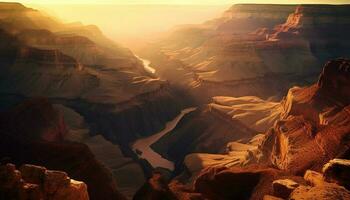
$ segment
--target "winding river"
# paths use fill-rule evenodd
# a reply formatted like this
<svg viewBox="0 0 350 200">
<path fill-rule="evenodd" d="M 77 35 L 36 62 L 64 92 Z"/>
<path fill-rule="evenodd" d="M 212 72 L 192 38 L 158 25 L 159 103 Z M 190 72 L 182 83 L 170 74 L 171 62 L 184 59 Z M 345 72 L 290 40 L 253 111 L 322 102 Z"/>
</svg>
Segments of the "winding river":
<svg viewBox="0 0 350 200">
<path fill-rule="evenodd" d="M 142 58 L 136 55 L 134 56 L 136 57 L 143 62 L 143 65 L 145 70 L 150 73 L 155 74 L 156 70 L 150 66 L 151 62 L 148 60 Z"/>
<path fill-rule="evenodd" d="M 180 120 L 187 114 L 195 110 L 197 108 L 190 107 L 192 108 L 187 108 L 181 111 L 181 113 L 172 120 L 166 123 L 165 128 L 159 132 L 153 135 L 148 137 L 142 138 L 136 141 L 132 146 L 133 151 L 142 153 L 138 154 L 140 159 L 141 158 L 146 159 L 154 168 L 159 167 L 166 168 L 170 170 L 174 170 L 174 163 L 164 158 L 159 154 L 152 149 L 151 145 L 156 142 L 162 137 L 174 129 Z"/>
</svg>

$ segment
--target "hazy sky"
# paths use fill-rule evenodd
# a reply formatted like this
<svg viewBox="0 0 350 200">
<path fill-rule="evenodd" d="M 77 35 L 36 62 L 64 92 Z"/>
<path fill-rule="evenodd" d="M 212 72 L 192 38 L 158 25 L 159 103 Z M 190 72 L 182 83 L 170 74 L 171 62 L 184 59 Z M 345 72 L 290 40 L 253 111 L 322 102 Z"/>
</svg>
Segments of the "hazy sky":
<svg viewBox="0 0 350 200">
<path fill-rule="evenodd" d="M 153 36 L 158 33 L 166 31 L 177 25 L 186 24 L 194 24 L 203 23 L 204 21 L 218 17 L 233 4 L 240 3 L 278 3 L 282 4 L 317 3 L 341 4 L 350 3 L 350 0 L 257 0 L 7 0 L 7 1 L 24 3 L 27 6 L 43 10 L 48 14 L 56 17 L 67 23 L 80 21 L 85 24 L 95 24 L 110 38 L 127 46 L 138 45 L 142 41 L 148 41 L 149 36 Z"/>
<path fill-rule="evenodd" d="M 19 2 L 31 4 L 210 4 L 224 4 L 245 3 L 322 3 L 337 4 L 350 3 L 350 0 L 97 0 L 42 0 L 8 0 L 14 2 Z"/>
</svg>

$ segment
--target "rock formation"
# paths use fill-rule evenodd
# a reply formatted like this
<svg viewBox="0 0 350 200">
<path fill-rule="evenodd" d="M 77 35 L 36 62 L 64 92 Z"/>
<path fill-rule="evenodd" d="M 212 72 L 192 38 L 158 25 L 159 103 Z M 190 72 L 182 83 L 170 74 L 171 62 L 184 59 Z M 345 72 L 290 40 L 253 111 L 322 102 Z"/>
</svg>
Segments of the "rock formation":
<svg viewBox="0 0 350 200">
<path fill-rule="evenodd" d="M 248 119 L 251 123 L 251 127 L 257 129 L 256 122 L 266 122 L 262 134 L 255 132 L 255 136 L 241 135 L 235 132 L 237 139 L 227 143 L 226 150 L 222 153 L 209 154 L 202 150 L 192 150 L 190 154 L 185 156 L 183 166 L 178 165 L 179 175 L 169 186 L 176 185 L 174 192 L 187 195 L 200 193 L 204 199 L 314 199 L 349 199 L 348 185 L 349 161 L 340 159 L 349 159 L 349 135 L 350 131 L 348 110 L 349 104 L 349 85 L 350 79 L 348 70 L 349 60 L 345 59 L 336 59 L 326 63 L 317 83 L 306 87 L 292 87 L 280 103 L 270 102 L 251 97 L 239 98 L 218 97 L 213 99 L 216 105 L 217 112 L 228 117 L 226 123 L 240 122 L 249 129 Z M 181 131 L 175 132 L 169 138 L 181 137 Z M 257 111 L 257 116 L 250 118 L 252 110 Z M 201 126 L 197 125 L 191 128 L 192 131 Z M 164 137 L 158 144 L 154 145 L 158 149 Z M 269 119 L 269 113 L 277 113 Z M 194 123 L 196 118 L 185 123 Z M 192 189 L 185 188 L 186 185 L 191 185 Z M 237 128 L 237 123 L 232 126 Z M 183 145 L 178 149 L 184 149 Z M 183 185 L 183 188 L 177 185 Z"/>
<path fill-rule="evenodd" d="M 90 199 L 99 199 L 103 198 L 110 199 L 125 199 L 117 190 L 117 186 L 111 174 L 95 157 L 89 148 L 85 144 L 62 141 L 68 132 L 67 127 L 63 120 L 63 116 L 51 105 L 47 99 L 40 98 L 27 101 L 19 105 L 16 108 L 0 114 L 0 158 L 20 166 L 24 164 L 32 164 L 42 166 L 54 170 L 64 171 L 74 179 L 83 181 L 88 187 L 88 191 Z M 25 173 L 21 172 L 24 177 Z"/>
<path fill-rule="evenodd" d="M 5 164 L 0 166 L 0 195 L 1 199 L 14 199 L 23 200 L 28 199 L 32 200 L 49 199 L 54 200 L 58 199 L 75 200 L 88 200 L 89 198 L 86 184 L 82 182 L 71 179 L 68 176 L 65 172 L 59 171 L 48 170 L 44 167 L 32 165 L 23 165 L 17 170 L 13 164 Z"/>
</svg>

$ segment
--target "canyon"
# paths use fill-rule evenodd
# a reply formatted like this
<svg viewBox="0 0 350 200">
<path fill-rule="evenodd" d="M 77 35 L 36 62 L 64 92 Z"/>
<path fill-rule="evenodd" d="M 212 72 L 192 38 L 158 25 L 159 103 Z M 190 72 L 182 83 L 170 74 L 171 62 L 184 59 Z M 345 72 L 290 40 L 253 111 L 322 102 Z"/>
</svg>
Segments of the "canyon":
<svg viewBox="0 0 350 200">
<path fill-rule="evenodd" d="M 199 24 L 178 26 L 134 52 L 107 38 L 97 26 L 78 23 L 66 24 L 37 10 L 15 3 L 0 3 L 0 195 L 19 195 L 24 200 L 27 194 L 34 199 L 40 199 L 43 195 L 47 199 L 160 199 L 257 199 L 349 199 L 349 144 L 350 61 L 343 57 L 350 57 L 350 5 L 291 5 L 241 4 L 233 5 L 218 18 Z M 36 182 L 26 176 L 25 168 L 41 173 L 40 177 L 53 176 L 52 182 Z M 48 194 L 44 186 L 53 183 L 57 192 Z M 11 185 L 1 181 L 10 179 Z"/>
<path fill-rule="evenodd" d="M 265 99 L 270 98 L 280 99 L 289 88 L 296 85 L 300 86 L 310 84 L 316 80 L 323 63 L 333 58 L 349 55 L 349 30 L 348 26 L 349 22 L 348 5 L 333 6 L 329 5 L 269 5 L 239 4 L 233 6 L 223 14 L 221 18 L 210 20 L 202 24 L 183 26 L 169 32 L 159 39 L 138 50 L 139 55 L 151 61 L 160 76 L 174 83 L 190 89 L 195 96 L 207 97 L 205 103 L 210 102 L 212 96 L 258 96 Z"/>
</svg>

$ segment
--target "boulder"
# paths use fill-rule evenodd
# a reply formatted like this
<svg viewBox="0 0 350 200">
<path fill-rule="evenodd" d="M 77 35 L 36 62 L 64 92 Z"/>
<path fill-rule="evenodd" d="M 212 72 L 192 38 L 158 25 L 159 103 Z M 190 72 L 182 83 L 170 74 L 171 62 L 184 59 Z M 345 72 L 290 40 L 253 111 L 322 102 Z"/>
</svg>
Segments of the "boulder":
<svg viewBox="0 0 350 200">
<path fill-rule="evenodd" d="M 300 186 L 293 191 L 288 199 L 299 200 L 346 200 L 350 199 L 350 192 L 343 187 L 339 186 L 335 184 L 327 184 L 325 185 L 313 187 L 307 186 Z"/>
<path fill-rule="evenodd" d="M 311 170 L 307 170 L 304 175 L 304 178 L 310 185 L 315 186 L 320 186 L 324 184 L 325 184 L 325 182 L 323 178 L 323 175 L 321 173 Z"/>
<path fill-rule="evenodd" d="M 22 178 L 27 182 L 34 184 L 42 184 L 43 181 L 45 176 L 46 168 L 44 167 L 34 165 L 24 164 L 19 169 L 22 175 Z"/>
<path fill-rule="evenodd" d="M 54 195 L 53 200 L 59 200 L 63 199 L 72 200 L 84 200 L 89 199 L 88 193 L 85 191 L 87 191 L 87 187 L 85 183 L 84 182 L 76 181 L 72 179 L 71 179 L 69 183 L 67 183 L 69 184 L 62 187 L 58 187 L 56 192 Z"/>
<path fill-rule="evenodd" d="M 65 172 L 48 170 L 45 172 L 45 176 L 43 181 L 44 191 L 49 195 L 55 194 L 59 188 L 64 187 L 69 187 L 70 182 L 70 178 L 68 176 Z"/>
<path fill-rule="evenodd" d="M 348 189 L 350 189 L 350 160 L 340 159 L 332 159 L 334 160 L 330 160 L 325 166 L 324 164 L 323 171 L 324 179 L 328 182 L 333 182 L 343 186 L 347 188 Z"/>
<path fill-rule="evenodd" d="M 272 185 L 273 187 L 273 191 L 275 196 L 283 198 L 288 198 L 291 193 L 299 186 L 299 184 L 292 180 L 288 179 L 281 179 L 273 181 Z"/>
</svg>

